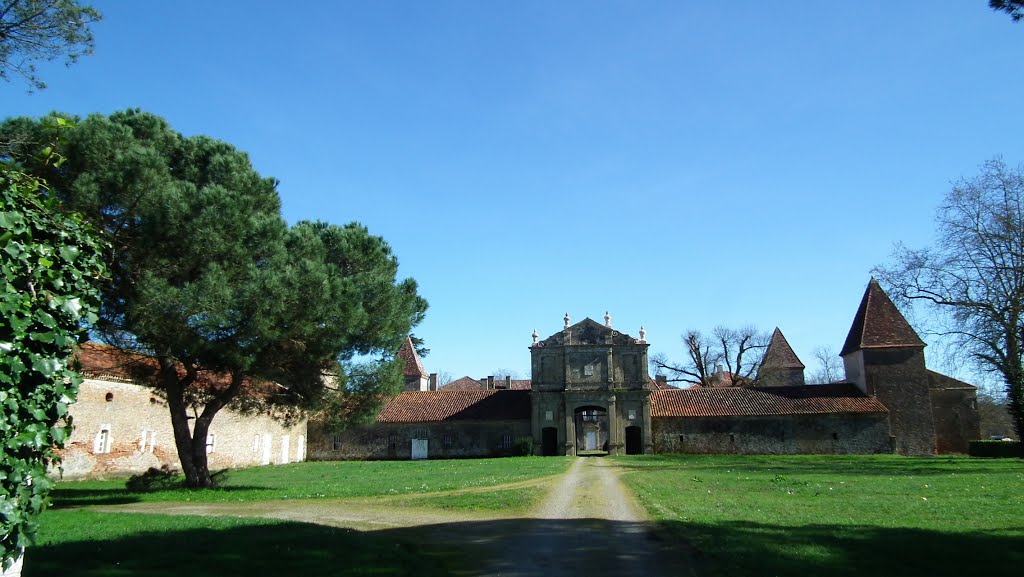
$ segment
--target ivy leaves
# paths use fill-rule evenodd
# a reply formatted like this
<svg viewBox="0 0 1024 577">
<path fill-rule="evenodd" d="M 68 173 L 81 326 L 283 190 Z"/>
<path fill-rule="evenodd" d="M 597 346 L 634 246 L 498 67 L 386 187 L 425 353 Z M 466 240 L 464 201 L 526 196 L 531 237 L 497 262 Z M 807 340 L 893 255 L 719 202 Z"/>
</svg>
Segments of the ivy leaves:
<svg viewBox="0 0 1024 577">
<path fill-rule="evenodd" d="M 95 322 L 99 299 L 98 284 L 105 270 L 101 257 L 105 245 L 79 215 L 63 213 L 53 199 L 48 196 L 42 181 L 0 164 L 0 280 L 0 563 L 5 569 L 35 533 L 37 516 L 43 509 L 51 482 L 45 473 L 59 459 L 54 451 L 69 438 L 68 404 L 75 396 L 81 378 L 74 370 L 73 347 L 85 324 Z"/>
</svg>

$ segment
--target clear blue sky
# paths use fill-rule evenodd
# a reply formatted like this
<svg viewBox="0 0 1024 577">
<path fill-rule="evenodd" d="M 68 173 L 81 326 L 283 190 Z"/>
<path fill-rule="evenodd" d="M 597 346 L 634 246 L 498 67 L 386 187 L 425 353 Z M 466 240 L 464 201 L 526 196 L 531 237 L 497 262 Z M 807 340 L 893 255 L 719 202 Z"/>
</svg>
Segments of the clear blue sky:
<svg viewBox="0 0 1024 577">
<path fill-rule="evenodd" d="M 56 110 L 83 115 L 137 107 L 162 115 L 182 134 L 209 134 L 248 152 L 260 173 L 277 178 L 287 220 L 361 221 L 392 244 L 404 276 L 415 277 L 431 307 L 416 332 L 433 352 L 423 360 L 428 370 L 479 377 L 507 367 L 528 376 L 530 336 L 535 327 L 543 338 L 560 329 L 566 311 L 576 320 L 612 313 L 614 327 L 635 336 L 643 324 L 652 350 L 681 359 L 680 334 L 686 329 L 753 323 L 768 330 L 778 325 L 807 365 L 817 344 L 840 348 L 873 266 L 886 260 L 897 240 L 918 247 L 931 240 L 934 208 L 954 181 L 998 153 L 1013 165 L 1021 162 L 1024 26 L 988 9 L 986 1 L 734 2 L 376 1 L 286 5 L 276 2 L 95 2 L 105 18 L 95 29 L 96 53 L 68 69 L 59 64 L 41 68 L 49 89 L 28 95 L 24 83 L 0 84 L 4 115 L 37 115 Z"/>
</svg>

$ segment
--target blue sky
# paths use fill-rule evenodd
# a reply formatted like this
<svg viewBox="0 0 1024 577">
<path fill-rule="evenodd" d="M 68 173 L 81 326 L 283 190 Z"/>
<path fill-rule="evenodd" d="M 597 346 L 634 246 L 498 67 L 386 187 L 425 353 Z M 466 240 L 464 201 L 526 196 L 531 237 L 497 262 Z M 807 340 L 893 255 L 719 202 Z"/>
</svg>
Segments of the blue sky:
<svg viewBox="0 0 1024 577">
<path fill-rule="evenodd" d="M 246 150 L 260 173 L 277 178 L 287 220 L 362 221 L 392 245 L 404 276 L 414 277 L 431 306 L 416 332 L 433 352 L 423 360 L 428 370 L 479 377 L 505 367 L 528 377 L 530 336 L 535 327 L 543 338 L 560 329 L 566 311 L 574 321 L 611 312 L 614 327 L 635 336 L 644 324 L 652 350 L 680 360 L 683 330 L 754 324 L 768 331 L 778 325 L 810 369 L 815 346 L 841 347 L 873 266 L 886 261 L 896 240 L 920 247 L 932 239 L 934 209 L 952 182 L 998 154 L 1013 166 L 1022 161 L 1023 118 L 1015 104 L 1024 84 L 1021 68 L 1024 26 L 989 10 L 984 0 L 964 2 L 874 1 L 842 3 L 766 2 L 478 2 L 326 2 L 294 8 L 267 2 L 95 2 L 105 19 L 95 27 L 96 53 L 68 69 L 59 64 L 40 68 L 50 88 L 30 95 L 19 82 L 0 85 L 4 115 L 41 115 L 53 109 L 82 115 L 136 107 L 162 115 L 182 134 L 208 134 Z"/>
</svg>

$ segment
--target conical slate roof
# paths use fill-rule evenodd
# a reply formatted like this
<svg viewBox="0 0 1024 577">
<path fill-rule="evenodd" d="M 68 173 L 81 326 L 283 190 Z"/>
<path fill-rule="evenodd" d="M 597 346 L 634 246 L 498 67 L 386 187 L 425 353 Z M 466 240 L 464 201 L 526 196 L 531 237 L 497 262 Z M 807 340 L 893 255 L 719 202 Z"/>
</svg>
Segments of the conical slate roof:
<svg viewBox="0 0 1024 577">
<path fill-rule="evenodd" d="M 855 317 L 841 353 L 843 355 L 865 348 L 919 347 L 926 346 L 880 286 L 872 276 Z"/>
<path fill-rule="evenodd" d="M 427 375 L 423 366 L 412 342 L 410 337 L 408 337 L 398 351 L 398 356 L 403 359 L 404 364 L 403 375 L 407 377 L 421 377 Z"/>
<path fill-rule="evenodd" d="M 765 351 L 761 365 L 761 369 L 804 369 L 805 365 L 801 362 L 777 326 L 772 335 L 768 346 Z"/>
</svg>

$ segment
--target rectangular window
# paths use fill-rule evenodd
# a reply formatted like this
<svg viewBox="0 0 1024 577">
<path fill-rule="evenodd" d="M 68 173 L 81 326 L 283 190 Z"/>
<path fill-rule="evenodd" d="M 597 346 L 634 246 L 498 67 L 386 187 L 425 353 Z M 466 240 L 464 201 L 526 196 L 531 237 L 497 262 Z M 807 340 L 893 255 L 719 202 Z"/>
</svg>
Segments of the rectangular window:
<svg viewBox="0 0 1024 577">
<path fill-rule="evenodd" d="M 553 411 L 547 410 L 549 411 L 545 411 L 545 420 L 551 422 L 549 421 L 553 421 Z"/>
<path fill-rule="evenodd" d="M 155 431 L 143 429 L 140 442 L 140 452 L 145 453 L 153 453 L 155 446 Z"/>
<path fill-rule="evenodd" d="M 337 451 L 342 449 L 342 433 L 337 433 L 333 435 L 333 450 Z"/>
<path fill-rule="evenodd" d="M 253 455 L 259 455 L 261 451 L 261 435 L 255 434 L 253 442 Z"/>
<path fill-rule="evenodd" d="M 635 420 L 636 418 L 636 410 L 631 408 L 628 412 L 628 419 L 631 420 Z"/>
<path fill-rule="evenodd" d="M 450 450 L 453 445 L 453 438 L 451 434 L 447 434 L 442 437 L 443 448 L 446 450 Z"/>
<path fill-rule="evenodd" d="M 111 427 L 108 423 L 100 426 L 101 427 L 94 440 L 94 448 L 93 452 L 97 454 L 105 454 L 110 452 L 111 442 Z"/>
<path fill-rule="evenodd" d="M 512 449 L 512 434 L 504 434 L 502 438 L 501 449 Z"/>
<path fill-rule="evenodd" d="M 206 453 L 214 453 L 216 449 L 216 435 L 213 433 L 208 433 L 206 443 Z"/>
</svg>

